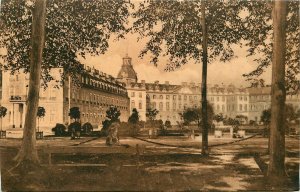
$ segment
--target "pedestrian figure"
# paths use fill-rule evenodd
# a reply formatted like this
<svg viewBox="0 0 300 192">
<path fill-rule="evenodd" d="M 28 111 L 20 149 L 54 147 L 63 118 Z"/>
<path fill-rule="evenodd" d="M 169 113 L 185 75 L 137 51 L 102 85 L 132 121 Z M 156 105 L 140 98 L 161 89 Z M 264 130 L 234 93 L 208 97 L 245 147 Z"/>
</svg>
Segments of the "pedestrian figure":
<svg viewBox="0 0 300 192">
<path fill-rule="evenodd" d="M 106 145 L 120 144 L 119 143 L 119 139 L 118 128 L 120 127 L 119 123 L 112 123 L 109 128 L 108 131 L 108 135 L 106 139 Z"/>
</svg>

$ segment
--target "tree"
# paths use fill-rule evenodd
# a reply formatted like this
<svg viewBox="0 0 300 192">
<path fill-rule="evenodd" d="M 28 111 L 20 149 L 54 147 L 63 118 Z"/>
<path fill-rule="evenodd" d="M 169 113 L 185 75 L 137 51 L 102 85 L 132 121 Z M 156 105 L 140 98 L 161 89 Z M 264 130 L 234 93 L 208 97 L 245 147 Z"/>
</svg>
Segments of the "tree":
<svg viewBox="0 0 300 192">
<path fill-rule="evenodd" d="M 231 117 L 224 119 L 224 124 L 227 125 L 238 126 L 239 125 L 239 121 L 237 119 L 229 118 Z"/>
<path fill-rule="evenodd" d="M 285 176 L 285 163 L 284 165 L 285 157 L 285 101 L 286 97 L 285 78 L 285 62 L 286 40 L 285 35 L 286 25 L 287 3 L 286 1 L 274 1 L 273 14 L 273 20 L 274 36 L 273 47 L 272 70 L 272 78 L 271 99 L 271 103 L 270 142 L 270 162 L 268 166 L 268 177 L 273 178 L 277 180 Z"/>
<path fill-rule="evenodd" d="M 292 105 L 290 104 L 285 104 L 285 125 L 287 129 L 293 120 L 294 122 L 297 118 L 297 115 Z M 262 112 L 261 119 L 260 121 L 263 122 L 264 125 L 268 127 L 266 127 L 269 131 L 269 128 L 271 120 L 271 109 L 267 109 Z M 285 130 L 288 131 L 290 130 Z"/>
<path fill-rule="evenodd" d="M 299 116 L 297 116 L 297 113 L 294 108 L 292 104 L 286 104 L 285 107 L 285 112 L 286 122 L 288 125 L 292 123 L 294 121 L 296 121 Z"/>
<path fill-rule="evenodd" d="M 3 106 L 0 106 L 0 111 L 1 125 L 1 132 L 2 130 L 2 118 L 6 116 L 7 112 L 7 108 Z"/>
<path fill-rule="evenodd" d="M 188 108 L 181 114 L 180 114 L 183 119 L 185 124 L 188 125 L 192 122 L 197 122 L 198 125 L 200 125 L 201 117 L 202 117 L 201 114 L 201 109 L 199 108 Z"/>
<path fill-rule="evenodd" d="M 271 119 L 271 110 L 269 109 L 265 110 L 263 110 L 260 118 L 260 121 L 263 122 L 264 125 L 269 126 Z"/>
<path fill-rule="evenodd" d="M 272 80 L 271 103 L 271 114 L 272 114 L 270 126 L 271 130 L 270 147 L 270 162 L 268 170 L 268 176 L 272 175 L 276 178 L 283 176 L 285 173 L 284 163 L 285 155 L 285 141 L 284 137 L 285 129 L 285 119 L 283 116 L 285 105 L 284 105 L 286 93 L 291 94 L 298 93 L 300 83 L 299 76 L 300 70 L 297 62 L 300 60 L 299 50 L 300 44 L 299 38 L 300 34 L 299 11 L 300 6 L 298 1 L 243 1 L 245 9 L 248 14 L 244 21 L 244 38 L 247 42 L 246 45 L 249 46 L 249 55 L 254 56 L 256 55 L 260 57 L 256 60 L 259 65 L 255 70 L 245 75 L 250 81 L 262 75 L 267 67 L 272 66 Z"/>
<path fill-rule="evenodd" d="M 35 145 L 35 131 L 36 123 L 35 116 L 37 111 L 40 85 L 40 76 L 43 80 L 43 86 L 47 87 L 47 82 L 54 79 L 49 73 L 51 68 L 60 67 L 64 68 L 62 76 L 61 84 L 69 74 L 74 79 L 74 83 L 79 82 L 78 75 L 83 71 L 83 67 L 78 60 L 79 55 L 84 58 L 87 53 L 94 55 L 98 55 L 104 53 L 108 47 L 108 41 L 112 34 L 116 34 L 119 39 L 127 30 L 125 26 L 129 14 L 128 9 L 131 4 L 123 0 L 103 1 L 91 0 L 93 1 L 65 0 L 67 1 L 53 0 L 49 1 L 43 0 L 36 0 L 31 6 L 30 1 L 21 0 L 1 1 L 0 47 L 6 49 L 7 53 L 0 53 L 3 62 L 1 64 L 5 70 L 9 70 L 13 73 L 22 69 L 25 73 L 30 72 L 29 88 L 23 138 L 23 143 L 20 151 L 16 158 L 19 163 L 26 160 L 34 163 L 38 163 L 37 151 Z"/>
<path fill-rule="evenodd" d="M 79 121 L 80 117 L 80 111 L 79 107 L 74 107 L 70 108 L 69 114 L 70 118 L 75 120 L 76 122 Z"/>
<path fill-rule="evenodd" d="M 203 126 L 203 119 L 204 119 L 202 115 L 202 109 L 200 108 L 188 108 L 184 110 L 183 113 L 180 114 L 183 119 L 185 123 L 186 124 L 190 124 L 191 122 L 195 122 L 199 125 L 197 126 Z M 208 104 L 207 113 L 207 119 L 208 127 L 209 129 L 212 125 L 212 122 L 214 117 L 214 113 L 212 105 Z"/>
<path fill-rule="evenodd" d="M 107 109 L 106 113 L 106 117 L 107 119 L 102 122 L 102 124 L 103 126 L 101 131 L 106 135 L 108 135 L 108 131 L 109 127 L 113 124 L 112 123 L 116 122 L 120 122 L 120 119 L 119 118 L 121 114 L 117 107 L 115 106 L 111 106 Z"/>
<path fill-rule="evenodd" d="M 218 121 L 216 122 L 220 122 L 224 120 L 226 118 L 224 118 L 222 113 L 220 114 L 218 114 L 214 115 L 213 120 Z"/>
<path fill-rule="evenodd" d="M 171 71 L 187 63 L 190 59 L 198 63 L 202 62 L 202 109 L 203 117 L 202 154 L 208 154 L 207 109 L 206 89 L 207 79 L 207 63 L 219 57 L 222 62 L 232 58 L 234 54 L 231 45 L 238 44 L 242 36 L 242 30 L 237 30 L 243 28 L 241 20 L 237 14 L 241 8 L 238 1 L 178 1 L 163 1 L 155 0 L 141 3 L 138 10 L 133 14 L 136 19 L 133 25 L 133 31 L 138 32 L 141 37 L 147 37 L 150 39 L 140 54 L 141 58 L 150 51 L 153 56 L 151 61 L 156 66 L 160 55 L 169 57 L 169 63 L 166 67 L 166 71 Z"/>
<path fill-rule="evenodd" d="M 38 119 L 38 123 L 37 130 L 39 133 L 39 124 L 40 118 L 43 118 L 44 117 L 46 112 L 44 107 L 38 107 L 37 115 Z"/>
<path fill-rule="evenodd" d="M 154 121 L 155 120 L 157 115 L 159 112 L 157 109 L 154 109 L 148 108 L 146 112 L 146 116 L 150 121 Z"/>
<path fill-rule="evenodd" d="M 136 108 L 133 108 L 132 113 L 128 120 L 128 121 L 132 126 L 131 125 L 132 129 L 131 128 L 132 133 L 130 134 L 135 135 L 138 133 L 138 128 L 137 124 L 139 121 L 139 113 Z"/>
<path fill-rule="evenodd" d="M 108 110 L 106 112 L 106 118 L 107 118 L 112 122 L 120 122 L 120 119 L 119 118 L 121 114 L 120 110 L 117 110 L 119 109 L 115 106 L 110 106 Z"/>
<path fill-rule="evenodd" d="M 172 127 L 171 122 L 170 120 L 166 120 L 165 123 L 165 127 L 167 128 L 171 128 Z"/>
<path fill-rule="evenodd" d="M 46 35 L 45 30 L 46 3 L 46 0 L 37 0 L 33 8 L 32 13 L 32 29 L 31 38 L 30 61 L 30 68 L 29 89 L 28 94 L 27 109 L 25 118 L 25 122 L 23 134 L 23 139 L 22 143 L 21 148 L 15 159 L 19 160 L 18 161 L 18 166 L 22 163 L 27 164 L 35 164 L 39 162 L 36 147 L 36 138 L 35 134 L 36 130 L 36 119 L 35 115 L 37 114 L 38 110 L 40 84 L 42 57 Z"/>
<path fill-rule="evenodd" d="M 132 113 L 128 120 L 129 123 L 133 124 L 137 124 L 139 121 L 139 113 L 136 108 L 133 108 Z"/>
<path fill-rule="evenodd" d="M 248 56 L 252 56 L 256 57 L 254 64 L 258 64 L 255 70 L 243 75 L 253 84 L 260 84 L 261 79 L 257 79 L 266 71 L 266 68 L 270 67 L 272 63 L 273 43 L 274 36 L 273 31 L 275 22 L 274 17 L 272 20 L 272 11 L 274 6 L 272 1 L 253 1 L 241 1 L 244 11 L 247 12 L 246 16 L 241 23 L 243 24 L 242 33 L 248 47 Z M 287 6 L 286 25 L 284 33 L 286 39 L 285 69 L 285 83 L 287 94 L 295 94 L 299 89 L 300 82 L 299 78 L 300 69 L 297 62 L 300 60 L 299 50 L 300 44 L 299 38 L 300 34 L 299 11 L 299 1 L 287 1 Z"/>
</svg>

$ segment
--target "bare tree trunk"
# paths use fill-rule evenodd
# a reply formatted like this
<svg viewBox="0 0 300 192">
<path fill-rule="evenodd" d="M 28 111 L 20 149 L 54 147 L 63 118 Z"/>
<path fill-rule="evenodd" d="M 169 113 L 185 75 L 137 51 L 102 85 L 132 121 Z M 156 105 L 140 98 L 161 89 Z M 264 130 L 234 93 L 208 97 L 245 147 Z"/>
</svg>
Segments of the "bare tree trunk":
<svg viewBox="0 0 300 192">
<path fill-rule="evenodd" d="M 286 45 L 285 32 L 286 23 L 287 1 L 274 1 L 273 14 L 274 36 L 273 50 L 272 73 L 272 80 L 271 103 L 271 112 L 270 135 L 270 161 L 268 169 L 268 176 L 272 178 L 280 178 L 285 175 L 285 110 L 285 101 L 286 97 L 285 82 L 285 49 Z"/>
<path fill-rule="evenodd" d="M 202 155 L 208 155 L 208 122 L 207 117 L 208 119 L 207 112 L 207 33 L 205 17 L 205 0 L 201 0 L 201 16 L 202 36 L 203 36 L 202 43 L 203 54 L 202 57 L 202 121 L 203 125 L 202 130 Z"/>
<path fill-rule="evenodd" d="M 26 113 L 24 129 L 23 134 L 23 139 L 21 148 L 16 158 L 15 159 L 20 163 L 24 162 L 37 163 L 39 162 L 37 153 L 36 144 L 36 116 L 38 108 L 39 97 L 40 83 L 41 74 L 42 56 L 44 46 L 45 38 L 45 28 L 46 6 L 46 0 L 36 0 L 34 7 L 32 11 L 32 35 L 30 65 L 30 71 L 29 88 L 27 104 L 27 109 Z"/>
</svg>

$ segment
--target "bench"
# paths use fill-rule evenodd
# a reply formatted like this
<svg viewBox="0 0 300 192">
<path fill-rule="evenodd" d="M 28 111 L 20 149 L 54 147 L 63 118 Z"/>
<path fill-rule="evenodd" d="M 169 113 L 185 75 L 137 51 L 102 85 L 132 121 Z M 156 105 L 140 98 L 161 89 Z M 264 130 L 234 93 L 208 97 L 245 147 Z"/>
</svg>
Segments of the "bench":
<svg viewBox="0 0 300 192">
<path fill-rule="evenodd" d="M 145 146 L 143 145 L 138 145 L 137 143 L 136 147 L 126 146 L 108 146 L 92 147 L 84 146 L 86 147 L 76 146 L 61 146 L 49 147 L 43 148 L 44 153 L 48 154 L 48 163 L 50 166 L 53 165 L 52 160 L 52 155 L 55 154 L 131 154 L 136 155 L 138 163 L 139 163 L 140 155 L 144 154 L 144 150 Z M 78 165 L 89 166 L 97 166 L 94 164 L 80 164 Z M 77 165 L 79 164 L 75 164 L 75 166 Z"/>
</svg>

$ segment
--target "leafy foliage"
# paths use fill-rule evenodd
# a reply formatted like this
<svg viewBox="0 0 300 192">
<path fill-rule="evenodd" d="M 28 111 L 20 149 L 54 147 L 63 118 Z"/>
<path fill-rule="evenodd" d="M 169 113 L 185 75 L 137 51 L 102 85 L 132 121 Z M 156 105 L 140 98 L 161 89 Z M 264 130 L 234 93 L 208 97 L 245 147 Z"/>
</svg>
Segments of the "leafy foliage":
<svg viewBox="0 0 300 192">
<path fill-rule="evenodd" d="M 167 128 L 171 128 L 172 127 L 171 122 L 170 120 L 166 120 L 165 123 L 165 127 Z"/>
<path fill-rule="evenodd" d="M 259 56 L 255 61 L 259 64 L 257 68 L 253 71 L 249 73 L 244 75 L 249 81 L 253 82 L 257 81 L 257 77 L 264 73 L 266 68 L 270 66 L 272 62 L 273 31 L 272 8 L 272 1 L 242 1 L 242 6 L 244 7 L 244 11 L 249 14 L 243 19 L 243 38 L 247 40 L 246 45 L 249 47 L 248 52 L 248 56 Z M 288 9 L 286 31 L 286 56 L 285 60 L 286 70 L 286 88 L 289 93 L 296 93 L 297 90 L 299 90 L 300 81 L 299 76 L 300 71 L 299 64 L 300 57 L 299 52 L 300 42 L 299 38 L 300 34 L 299 11 L 299 1 L 288 1 Z"/>
<path fill-rule="evenodd" d="M 146 112 L 146 117 L 148 117 L 150 121 L 154 121 L 156 117 L 159 112 L 157 109 L 154 109 L 148 108 Z"/>
<path fill-rule="evenodd" d="M 78 119 L 80 119 L 80 111 L 79 107 L 72 107 L 71 109 L 70 107 L 69 115 L 71 119 L 75 119 L 75 121 Z"/>
<path fill-rule="evenodd" d="M 110 106 L 108 110 L 106 112 L 106 118 L 110 119 L 109 120 L 109 121 L 114 122 L 120 122 L 119 118 L 121 114 L 117 107 L 115 106 Z"/>
<path fill-rule="evenodd" d="M 103 54 L 108 48 L 108 41 L 113 33 L 121 37 L 127 32 L 126 25 L 129 14 L 128 9 L 132 5 L 124 0 L 101 1 L 95 0 L 84 1 L 80 0 L 53 0 L 47 1 L 46 20 L 46 38 L 45 47 L 43 53 L 43 63 L 42 65 L 44 85 L 54 78 L 49 74 L 49 70 L 54 67 L 61 67 L 65 70 L 62 75 L 64 81 L 66 74 L 70 74 L 75 80 L 82 71 L 83 67 L 77 59 L 81 55 L 84 59 L 87 52 L 93 55 Z M 12 70 L 12 72 L 22 70 L 26 73 L 29 71 L 29 66 L 32 17 L 31 9 L 35 4 L 31 5 L 25 0 L 6 0 L 1 1 L 0 26 L 0 48 L 7 48 L 7 52 L 0 55 L 3 60 L 1 64 L 6 69 Z"/>
<path fill-rule="evenodd" d="M 223 122 L 224 124 L 225 125 L 229 125 L 236 126 L 240 124 L 239 120 L 231 118 L 226 118 L 226 120 L 225 118 Z"/>
<path fill-rule="evenodd" d="M 118 110 L 116 106 L 111 106 L 107 109 L 106 113 L 106 117 L 107 119 L 102 122 L 102 126 L 103 126 L 101 131 L 102 131 L 103 134 L 107 136 L 109 131 L 109 127 L 113 124 L 112 123 L 116 122 L 120 122 L 120 119 L 119 118 L 121 114 L 119 110 Z"/>
<path fill-rule="evenodd" d="M 139 113 L 136 108 L 133 108 L 132 113 L 128 120 L 129 123 L 133 124 L 137 124 L 139 120 Z"/>
<path fill-rule="evenodd" d="M 287 123 L 291 123 L 292 121 L 296 121 L 297 119 L 298 117 L 299 119 L 299 113 L 298 111 L 298 115 L 293 106 L 294 105 L 288 104 L 286 104 L 285 109 L 285 114 Z"/>
<path fill-rule="evenodd" d="M 6 116 L 7 112 L 7 108 L 3 106 L 0 106 L 0 111 L 1 125 L 1 132 L 2 130 L 2 118 Z"/>
<path fill-rule="evenodd" d="M 3 106 L 0 106 L 0 118 L 2 118 L 6 116 L 7 112 L 7 108 Z"/>
<path fill-rule="evenodd" d="M 202 109 L 200 108 L 188 108 L 182 113 L 180 113 L 180 114 L 184 121 L 184 123 L 188 125 L 189 124 L 192 122 L 197 122 L 200 126 L 202 122 Z M 212 122 L 214 117 L 214 113 L 212 105 L 208 104 L 207 107 L 208 105 L 207 111 L 208 121 L 207 121 L 209 125 L 212 125 Z"/>
<path fill-rule="evenodd" d="M 133 15 L 137 20 L 134 22 L 132 30 L 139 33 L 142 38 L 148 36 L 149 40 L 140 55 L 142 57 L 149 52 L 153 55 L 152 62 L 156 65 L 160 56 L 168 56 L 170 61 L 165 70 L 173 70 L 188 62 L 191 59 L 198 63 L 201 59 L 202 53 L 202 27 L 200 22 L 201 14 L 201 5 L 200 1 L 161 1 L 157 0 L 140 3 L 139 9 Z M 208 53 L 210 61 L 217 58 L 223 61 L 229 60 L 234 56 L 231 44 L 239 44 L 239 41 L 242 37 L 242 33 L 239 29 L 243 27 L 240 21 L 240 18 L 237 13 L 240 8 L 238 1 L 206 1 L 206 19 L 208 27 Z"/>
<path fill-rule="evenodd" d="M 44 107 L 38 107 L 37 116 L 39 118 L 41 118 L 45 116 L 46 111 Z"/>
<path fill-rule="evenodd" d="M 292 121 L 296 121 L 299 116 L 299 112 L 296 112 L 293 106 L 294 105 L 288 104 L 286 104 L 285 107 L 285 113 L 286 123 L 291 123 Z M 271 109 L 266 109 L 268 110 L 264 110 L 261 115 L 261 123 L 262 121 L 264 125 L 269 125 L 271 121 Z"/>
<path fill-rule="evenodd" d="M 213 120 L 216 120 L 214 121 L 220 122 L 224 120 L 225 118 L 224 119 L 223 114 L 217 114 L 213 116 Z"/>
<path fill-rule="evenodd" d="M 52 132 L 54 132 L 55 136 L 67 136 L 67 131 L 66 131 L 67 129 L 65 125 L 57 123 L 55 127 L 53 129 L 52 127 Z"/>
</svg>

